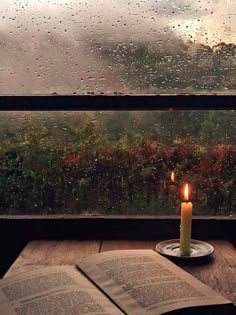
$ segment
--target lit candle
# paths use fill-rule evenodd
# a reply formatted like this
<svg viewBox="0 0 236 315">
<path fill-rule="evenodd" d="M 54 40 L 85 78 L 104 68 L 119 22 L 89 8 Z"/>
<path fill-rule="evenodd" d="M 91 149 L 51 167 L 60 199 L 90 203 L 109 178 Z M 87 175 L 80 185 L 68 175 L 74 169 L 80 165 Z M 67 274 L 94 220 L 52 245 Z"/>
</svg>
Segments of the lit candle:
<svg viewBox="0 0 236 315">
<path fill-rule="evenodd" d="M 171 183 L 174 184 L 175 182 L 175 175 L 173 170 L 171 173 Z"/>
<path fill-rule="evenodd" d="M 188 184 L 186 184 L 184 190 L 184 200 L 186 201 L 181 203 L 181 215 L 180 236 L 180 249 L 181 255 L 185 256 L 189 256 L 190 254 L 191 236 L 192 216 L 192 210 L 193 204 L 187 200 L 189 200 L 189 191 Z"/>
</svg>

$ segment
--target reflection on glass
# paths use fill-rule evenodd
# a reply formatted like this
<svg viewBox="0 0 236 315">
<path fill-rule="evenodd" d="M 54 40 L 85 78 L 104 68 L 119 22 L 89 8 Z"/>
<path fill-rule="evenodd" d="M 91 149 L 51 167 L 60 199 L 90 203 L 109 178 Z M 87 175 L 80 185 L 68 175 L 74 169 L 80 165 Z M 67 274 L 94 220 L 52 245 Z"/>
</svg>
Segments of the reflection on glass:
<svg viewBox="0 0 236 315">
<path fill-rule="evenodd" d="M 178 214 L 182 196 L 183 185 L 187 182 L 191 188 L 190 200 L 194 203 L 193 214 L 235 215 L 236 203 L 236 111 L 182 111 L 172 112 L 164 111 L 142 112 L 111 112 L 0 112 L 0 214 L 7 214 L 142 214 Z"/>
<path fill-rule="evenodd" d="M 181 0 L 116 0 L 112 1 L 106 0 L 2 0 L 0 4 L 0 21 L 1 25 L 0 38 L 1 49 L 0 78 L 0 94 L 63 94 L 112 93 L 175 93 L 210 92 L 214 91 L 227 93 L 236 91 L 235 70 L 236 63 L 235 54 L 235 36 L 236 30 L 234 1 L 230 0 L 207 1 Z"/>
</svg>

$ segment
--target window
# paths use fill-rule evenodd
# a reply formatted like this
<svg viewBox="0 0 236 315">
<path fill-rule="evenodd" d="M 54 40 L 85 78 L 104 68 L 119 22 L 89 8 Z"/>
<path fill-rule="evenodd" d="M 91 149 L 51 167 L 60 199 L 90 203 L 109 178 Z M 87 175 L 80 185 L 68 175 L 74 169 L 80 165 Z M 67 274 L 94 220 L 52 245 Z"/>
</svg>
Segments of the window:
<svg viewBox="0 0 236 315">
<path fill-rule="evenodd" d="M 234 93 L 236 84 L 235 79 L 235 37 L 236 27 L 234 22 L 235 8 L 233 1 L 229 0 L 210 1 L 164 0 L 95 0 L 24 0 L 20 1 L 6 0 L 0 3 L 0 16 L 1 30 L 0 37 L 1 53 L 0 90 L 1 94 L 29 95 L 48 94 L 120 94 L 187 93 L 223 92 Z"/>
<path fill-rule="evenodd" d="M 0 4 L 1 41 L 0 92 L 2 96 L 11 95 L 12 99 L 2 97 L 0 101 L 0 123 L 0 214 L 178 214 L 182 187 L 185 182 L 189 182 L 196 214 L 235 215 L 236 127 L 235 107 L 216 109 L 213 94 L 224 96 L 230 94 L 234 100 L 236 86 L 235 75 L 236 57 L 234 7 L 232 1 L 220 1 L 152 0 L 147 1 L 101 0 L 41 0 L 22 1 L 6 0 Z M 145 109 L 147 100 L 149 111 L 130 111 L 120 104 L 127 102 L 120 95 L 139 95 L 162 94 L 175 96 L 167 107 L 181 108 L 180 94 L 201 95 L 210 94 L 208 106 L 196 111 L 192 103 L 187 104 L 187 110 L 172 111 L 156 110 L 145 97 L 138 98 L 132 109 Z M 78 95 L 78 103 L 82 101 L 83 112 L 72 112 L 70 100 L 62 97 L 66 95 Z M 84 105 L 90 103 L 89 97 L 82 99 L 82 95 L 100 95 L 105 97 L 91 101 L 94 111 Z M 35 111 L 34 104 L 37 110 L 51 108 L 59 110 L 62 103 L 68 101 L 62 106 L 66 111 Z M 37 101 L 26 101 L 19 96 L 35 96 Z M 19 106 L 21 110 L 33 110 L 28 112 L 5 111 Z M 41 95 L 52 95 L 51 99 L 41 101 Z M 114 103 L 119 104 L 121 111 L 113 112 Z M 117 96 L 110 100 L 109 95 Z M 175 179 L 171 181 L 172 171 Z"/>
<path fill-rule="evenodd" d="M 0 133 L 1 137 L 0 154 L 0 209 L 2 214 L 103 214 L 178 214 L 184 182 L 188 182 L 191 188 L 191 199 L 194 204 L 194 213 L 202 215 L 234 215 L 236 203 L 235 187 L 236 157 L 235 153 L 236 139 L 236 115 L 235 110 L 219 111 L 137 111 L 55 112 L 3 112 L 0 116 Z"/>
</svg>

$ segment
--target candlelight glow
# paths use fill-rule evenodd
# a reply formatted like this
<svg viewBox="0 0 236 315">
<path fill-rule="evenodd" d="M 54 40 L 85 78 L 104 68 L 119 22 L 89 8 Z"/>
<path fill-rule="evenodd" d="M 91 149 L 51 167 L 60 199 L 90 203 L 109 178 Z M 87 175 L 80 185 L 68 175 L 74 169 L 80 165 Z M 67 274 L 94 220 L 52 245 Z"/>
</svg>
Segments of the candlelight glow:
<svg viewBox="0 0 236 315">
<path fill-rule="evenodd" d="M 171 182 L 174 183 L 175 181 L 175 175 L 173 171 L 171 173 Z"/>
<path fill-rule="evenodd" d="M 184 188 L 184 200 L 187 201 L 189 200 L 189 188 L 187 183 Z"/>
</svg>

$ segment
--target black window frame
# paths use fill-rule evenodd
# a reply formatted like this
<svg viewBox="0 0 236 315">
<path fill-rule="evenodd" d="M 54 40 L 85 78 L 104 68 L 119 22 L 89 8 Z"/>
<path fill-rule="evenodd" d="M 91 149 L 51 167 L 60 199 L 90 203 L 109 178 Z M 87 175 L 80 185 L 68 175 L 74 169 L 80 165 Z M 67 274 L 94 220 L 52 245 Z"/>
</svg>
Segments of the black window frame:
<svg viewBox="0 0 236 315">
<path fill-rule="evenodd" d="M 233 94 L 210 94 L 206 95 L 202 94 L 154 95 L 101 95 L 57 95 L 42 95 L 20 96 L 16 95 L 12 96 L 0 96 L 0 111 L 83 111 L 105 111 L 122 110 L 129 111 L 142 110 L 146 111 L 157 110 L 231 110 L 236 109 L 236 96 Z"/>
<path fill-rule="evenodd" d="M 57 215 L 53 216 L 47 215 L 42 216 L 26 215 L 0 215 L 0 229 L 1 233 L 5 238 L 10 228 L 12 232 L 11 238 L 20 236 L 22 240 L 27 241 L 33 239 L 63 239 L 67 238 L 86 239 L 155 239 L 174 238 L 178 237 L 179 231 L 179 216 L 126 216 L 122 215 L 118 216 L 98 216 L 94 215 L 84 216 Z M 236 96 L 232 94 L 215 94 L 211 95 L 193 94 L 189 95 L 183 94 L 178 95 L 63 95 L 51 95 L 43 96 L 39 95 L 25 96 L 0 96 L 0 111 L 123 111 L 134 111 L 169 110 L 173 111 L 182 110 L 236 110 Z M 193 238 L 204 239 L 211 238 L 224 239 L 228 239 L 235 242 L 236 238 L 234 231 L 236 227 L 236 217 L 204 217 L 196 216 L 193 220 Z"/>
</svg>

